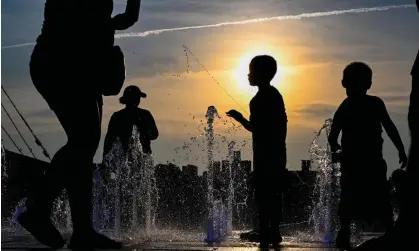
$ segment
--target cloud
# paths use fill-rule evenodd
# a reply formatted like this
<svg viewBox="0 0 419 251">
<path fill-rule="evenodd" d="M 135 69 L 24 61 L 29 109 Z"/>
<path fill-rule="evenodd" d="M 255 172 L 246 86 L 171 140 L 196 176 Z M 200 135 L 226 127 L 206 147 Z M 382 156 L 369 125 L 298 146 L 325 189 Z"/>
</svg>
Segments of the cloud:
<svg viewBox="0 0 419 251">
<path fill-rule="evenodd" d="M 55 117 L 55 115 L 53 111 L 49 109 L 43 109 L 41 110 L 36 111 L 26 114 L 26 116 L 24 117 L 33 118 L 31 117 L 38 118 L 42 118 L 40 119 L 47 118 Z"/>
<path fill-rule="evenodd" d="M 394 93 L 396 94 L 389 94 L 381 95 L 380 98 L 382 98 L 385 102 L 394 103 L 400 103 L 398 102 L 408 103 L 409 101 L 409 95 L 407 94 L 400 94 Z"/>
<path fill-rule="evenodd" d="M 307 116 L 311 117 L 320 118 L 324 119 L 332 117 L 338 107 L 335 105 L 316 103 L 311 103 L 313 104 L 308 104 L 300 107 L 293 110 L 297 115 L 303 117 Z"/>
<path fill-rule="evenodd" d="M 386 11 L 394 9 L 413 8 L 416 6 L 411 4 L 409 5 L 399 5 L 379 6 L 367 8 L 358 8 L 342 10 L 337 10 L 318 12 L 309 12 L 296 15 L 284 15 L 272 17 L 266 17 L 237 21 L 224 22 L 220 23 L 180 27 L 173 28 L 159 29 L 140 32 L 122 33 L 116 34 L 115 38 L 140 37 L 144 37 L 152 35 L 158 35 L 165 32 L 172 32 L 190 30 L 198 29 L 215 28 L 227 26 L 243 25 L 273 21 L 296 20 L 321 17 L 336 16 L 351 13 L 362 13 L 371 12 Z M 2 49 L 18 47 L 22 45 L 12 45 L 7 47 L 2 47 Z"/>
<path fill-rule="evenodd" d="M 2 0 L 1 17 L 1 31 L 2 35 L 1 38 L 2 46 L 9 45 L 32 42 L 40 32 L 43 18 L 43 10 L 45 1 L 41 0 L 21 0 L 17 1 L 11 0 Z"/>
<path fill-rule="evenodd" d="M 240 21 L 236 21 L 224 22 L 215 24 L 211 24 L 192 26 L 162 29 L 148 31 L 135 33 L 123 33 L 115 35 L 117 38 L 132 37 L 145 37 L 151 35 L 158 35 L 164 32 L 171 32 L 196 29 L 215 28 L 227 26 L 244 25 L 272 21 L 295 20 L 310 18 L 324 17 L 341 15 L 351 13 L 360 13 L 381 11 L 385 11 L 394 9 L 409 8 L 414 8 L 416 5 L 391 5 L 389 6 L 380 6 L 368 8 L 362 8 L 342 10 L 335 10 L 331 11 L 321 12 L 304 13 L 296 15 L 286 15 L 271 17 L 266 17 L 251 19 Z"/>
</svg>

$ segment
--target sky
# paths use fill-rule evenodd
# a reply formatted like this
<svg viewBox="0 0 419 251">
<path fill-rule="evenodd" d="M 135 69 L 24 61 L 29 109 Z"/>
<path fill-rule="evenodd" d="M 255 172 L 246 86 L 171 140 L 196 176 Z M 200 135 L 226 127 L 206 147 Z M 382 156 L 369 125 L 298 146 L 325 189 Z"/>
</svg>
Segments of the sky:
<svg viewBox="0 0 419 251">
<path fill-rule="evenodd" d="M 206 166 L 206 146 L 204 142 L 205 114 L 208 106 L 215 105 L 221 117 L 215 123 L 215 132 L 219 135 L 215 148 L 215 159 L 227 158 L 227 142 L 235 140 L 235 150 L 241 150 L 243 159 L 251 159 L 251 135 L 225 116 L 225 112 L 231 109 L 237 109 L 247 116 L 249 102 L 256 90 L 247 85 L 247 65 L 252 57 L 259 54 L 269 54 L 275 57 L 279 66 L 278 73 L 272 83 L 283 95 L 289 120 L 287 141 L 289 170 L 300 169 L 300 160 L 309 158 L 308 150 L 315 135 L 326 119 L 332 117 L 335 110 L 345 97 L 345 92 L 340 83 L 344 67 L 352 61 L 363 61 L 369 64 L 373 70 L 373 85 L 369 94 L 380 96 L 385 102 L 392 118 L 399 130 L 407 151 L 409 144 L 409 134 L 407 124 L 408 97 L 411 85 L 410 71 L 418 49 L 419 34 L 418 29 L 419 15 L 416 8 L 402 5 L 414 5 L 414 0 L 257 0 L 204 1 L 194 0 L 143 0 L 139 21 L 116 40 L 125 53 L 127 69 L 127 80 L 124 86 L 137 85 L 149 96 L 141 102 L 141 107 L 152 111 L 161 135 L 152 145 L 155 163 L 197 164 L 202 172 Z M 6 90 L 50 154 L 55 153 L 66 141 L 65 135 L 53 113 L 31 83 L 28 66 L 32 45 L 40 31 L 43 18 L 44 0 L 1 0 L 1 84 Z M 101 161 L 103 141 L 110 116 L 123 107 L 118 102 L 118 97 L 105 97 L 101 144 L 95 158 L 96 163 Z M 286 20 L 277 19 L 241 24 L 170 31 L 144 36 L 145 31 L 207 25 L 279 16 L 295 16 Z M 9 112 L 37 157 L 44 160 L 41 151 L 34 143 L 33 138 L 2 92 L 2 103 Z M 384 156 L 387 161 L 389 174 L 398 167 L 398 153 L 384 132 Z M 30 154 L 2 109 L 2 125 L 10 134 L 26 155 Z M 17 152 L 13 145 L 2 129 L 2 139 L 5 148 Z M 114 14 L 122 12 L 125 7 L 125 0 L 115 0 Z M 295 19 L 296 14 L 324 13 L 318 17 Z M 334 11 L 368 8 L 367 11 L 334 12 Z M 385 10 L 377 11 L 374 7 L 393 6 Z M 183 45 L 194 54 L 185 53 Z"/>
</svg>

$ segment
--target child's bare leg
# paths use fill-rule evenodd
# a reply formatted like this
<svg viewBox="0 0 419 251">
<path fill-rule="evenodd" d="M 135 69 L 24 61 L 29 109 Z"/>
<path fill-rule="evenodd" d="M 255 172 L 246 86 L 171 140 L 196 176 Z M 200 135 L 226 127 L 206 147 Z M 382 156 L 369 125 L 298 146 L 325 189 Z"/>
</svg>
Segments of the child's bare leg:
<svg viewBox="0 0 419 251">
<path fill-rule="evenodd" d="M 347 195 L 346 197 L 344 193 L 341 195 L 341 199 L 339 207 L 339 211 L 340 229 L 336 239 L 336 246 L 339 248 L 350 248 L 351 228 L 350 230 L 351 219 L 351 215 L 349 207 Z"/>
</svg>

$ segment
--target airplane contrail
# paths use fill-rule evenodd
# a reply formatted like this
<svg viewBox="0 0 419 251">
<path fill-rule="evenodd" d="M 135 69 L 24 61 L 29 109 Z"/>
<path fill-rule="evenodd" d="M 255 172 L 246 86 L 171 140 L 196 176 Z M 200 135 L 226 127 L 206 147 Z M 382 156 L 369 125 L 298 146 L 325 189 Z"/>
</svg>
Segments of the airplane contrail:
<svg viewBox="0 0 419 251">
<path fill-rule="evenodd" d="M 205 25 L 183 27 L 162 29 L 151 30 L 142 32 L 137 32 L 116 34 L 115 37 L 116 39 L 131 37 L 144 37 L 152 35 L 158 35 L 165 32 L 171 32 L 187 30 L 196 29 L 213 28 L 226 26 L 241 25 L 271 21 L 292 20 L 298 20 L 302 19 L 311 18 L 333 16 L 352 13 L 359 13 L 374 12 L 385 11 L 395 9 L 416 8 L 416 5 L 412 4 L 408 4 L 406 5 L 394 5 L 382 6 L 366 8 L 360 8 L 341 10 L 336 10 L 324 12 L 320 12 L 306 13 L 294 15 L 288 15 L 269 17 L 259 18 L 240 21 L 225 22 L 221 23 Z M 23 47 L 33 45 L 36 43 L 25 43 L 23 44 L 19 44 L 4 46 L 2 46 L 2 50 L 7 49 Z"/>
</svg>

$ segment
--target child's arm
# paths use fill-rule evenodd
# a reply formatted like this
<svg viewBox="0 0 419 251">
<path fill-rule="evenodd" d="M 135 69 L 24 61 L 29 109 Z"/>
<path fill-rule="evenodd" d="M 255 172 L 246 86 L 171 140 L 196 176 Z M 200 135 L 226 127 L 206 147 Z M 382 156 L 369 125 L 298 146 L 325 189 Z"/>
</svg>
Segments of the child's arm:
<svg viewBox="0 0 419 251">
<path fill-rule="evenodd" d="M 252 129 L 251 124 L 249 120 L 245 119 L 241 113 L 235 110 L 231 110 L 226 113 L 227 115 L 227 116 L 231 117 L 241 124 L 244 128 L 250 132 L 252 132 Z"/>
<path fill-rule="evenodd" d="M 398 131 L 395 125 L 391 119 L 384 103 L 380 98 L 379 100 L 379 106 L 381 118 L 381 123 L 388 135 L 397 149 L 399 153 L 399 157 L 400 159 L 399 163 L 401 163 L 403 168 L 406 166 L 407 162 L 407 157 L 406 155 L 404 146 Z"/>
<path fill-rule="evenodd" d="M 135 24 L 138 21 L 139 17 L 141 2 L 141 0 L 127 0 L 126 8 L 124 13 L 120 14 L 117 15 L 112 18 L 112 23 L 114 30 L 125 30 L 129 28 Z"/>
<path fill-rule="evenodd" d="M 341 149 L 341 147 L 338 143 L 338 138 L 340 133 L 342 129 L 341 112 L 342 114 L 341 108 L 342 110 L 341 106 L 340 106 L 334 115 L 333 120 L 331 127 L 331 129 L 328 137 L 328 141 L 331 148 L 332 153 L 334 153 Z"/>
<path fill-rule="evenodd" d="M 287 125 L 288 121 L 286 112 L 285 105 L 282 95 L 280 95 L 274 100 L 275 104 L 273 107 L 274 109 L 272 112 L 271 117 L 265 117 L 263 121 L 264 124 L 266 125 L 270 123 L 274 122 L 273 125 L 278 126 L 280 136 L 284 142 L 286 141 L 287 131 Z"/>
<path fill-rule="evenodd" d="M 288 120 L 285 105 L 284 101 L 281 96 L 280 111 L 281 117 L 280 115 L 282 134 L 285 142 L 287 135 L 287 128 Z"/>
<path fill-rule="evenodd" d="M 159 131 L 158 130 L 154 119 L 151 113 L 149 111 L 148 113 L 148 119 L 147 123 L 148 125 L 147 136 L 149 140 L 155 140 L 157 139 L 159 135 Z"/>
<path fill-rule="evenodd" d="M 239 120 L 238 121 L 247 131 L 252 132 L 252 129 L 250 121 L 243 117 Z"/>
<path fill-rule="evenodd" d="M 113 114 L 109 122 L 107 134 L 106 134 L 104 142 L 103 157 L 105 157 L 111 150 L 115 141 L 117 136 L 116 137 L 115 119 Z"/>
</svg>

